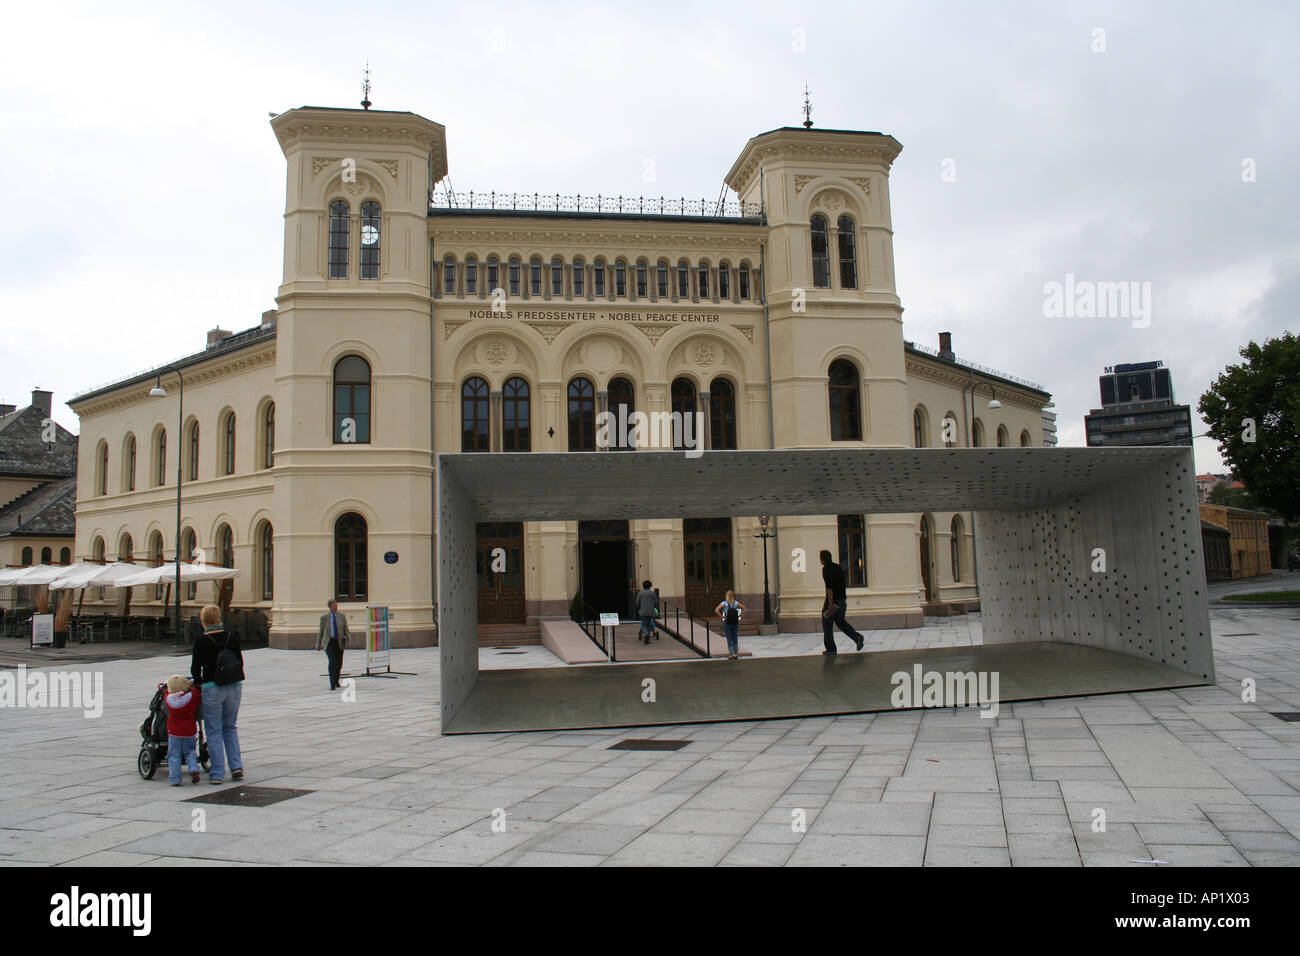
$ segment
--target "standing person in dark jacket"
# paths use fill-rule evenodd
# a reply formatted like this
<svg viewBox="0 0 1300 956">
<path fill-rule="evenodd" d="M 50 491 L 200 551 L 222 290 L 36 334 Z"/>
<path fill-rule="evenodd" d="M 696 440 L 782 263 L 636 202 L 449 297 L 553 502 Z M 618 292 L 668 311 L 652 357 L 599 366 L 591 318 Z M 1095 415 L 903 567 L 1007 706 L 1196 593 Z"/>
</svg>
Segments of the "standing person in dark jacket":
<svg viewBox="0 0 1300 956">
<path fill-rule="evenodd" d="M 237 731 L 237 718 L 242 696 L 243 666 L 242 652 L 237 635 L 227 633 L 222 625 L 220 609 L 213 604 L 203 608 L 199 616 L 204 632 L 194 641 L 191 671 L 193 682 L 201 687 L 201 704 L 211 759 L 209 778 L 212 784 L 223 784 L 228 762 L 233 780 L 243 779 L 243 767 Z M 237 662 L 238 679 L 219 685 L 218 665 L 221 652 L 229 650 Z"/>
<path fill-rule="evenodd" d="M 822 618 L 823 618 L 825 655 L 837 655 L 837 647 L 834 636 L 834 627 L 837 626 L 855 642 L 857 651 L 864 649 L 865 641 L 861 634 L 848 623 L 846 618 L 847 600 L 845 578 L 842 567 L 831 560 L 832 556 L 830 550 L 820 550 L 820 558 L 823 569 L 823 579 L 826 589 Z"/>
<path fill-rule="evenodd" d="M 636 595 L 636 612 L 640 622 L 639 636 L 647 645 L 652 636 L 657 638 L 655 622 L 658 597 L 652 588 L 651 580 L 644 580 L 642 590 Z"/>
<path fill-rule="evenodd" d="M 328 613 L 320 617 L 317 650 L 325 649 L 327 654 L 330 688 L 332 690 L 340 686 L 340 678 L 344 651 L 348 646 L 350 634 L 346 616 L 338 612 L 337 602 L 331 599 L 328 603 Z"/>
</svg>

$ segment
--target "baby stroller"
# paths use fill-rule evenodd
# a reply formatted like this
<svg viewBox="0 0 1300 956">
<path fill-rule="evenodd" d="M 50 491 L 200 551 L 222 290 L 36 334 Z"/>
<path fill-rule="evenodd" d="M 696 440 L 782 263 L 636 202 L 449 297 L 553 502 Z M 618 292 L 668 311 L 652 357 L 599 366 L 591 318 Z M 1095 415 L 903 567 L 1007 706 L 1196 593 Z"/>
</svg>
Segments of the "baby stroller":
<svg viewBox="0 0 1300 956">
<path fill-rule="evenodd" d="M 139 728 L 142 739 L 141 747 L 138 756 L 137 768 L 141 777 L 148 780 L 153 778 L 159 766 L 166 761 L 169 739 L 167 729 L 167 708 L 164 700 L 167 690 L 165 683 L 159 683 L 149 707 L 149 715 Z M 210 757 L 204 736 L 202 719 L 197 721 L 198 731 L 198 760 L 203 770 L 208 771 L 210 764 Z"/>
</svg>

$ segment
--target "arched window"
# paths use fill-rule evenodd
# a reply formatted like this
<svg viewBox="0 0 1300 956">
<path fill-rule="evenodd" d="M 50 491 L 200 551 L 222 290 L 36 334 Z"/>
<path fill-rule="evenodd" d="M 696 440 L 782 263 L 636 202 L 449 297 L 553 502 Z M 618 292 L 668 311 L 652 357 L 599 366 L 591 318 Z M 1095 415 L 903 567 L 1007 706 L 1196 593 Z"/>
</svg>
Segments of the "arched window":
<svg viewBox="0 0 1300 956">
<path fill-rule="evenodd" d="M 365 519 L 357 513 L 350 512 L 338 517 L 334 528 L 335 550 L 335 599 L 341 602 L 368 600 L 368 579 L 367 554 L 368 529 Z"/>
<path fill-rule="evenodd" d="M 568 384 L 568 441 L 569 451 L 595 451 L 595 393 L 593 384 L 587 378 L 575 378 Z"/>
<path fill-rule="evenodd" d="M 333 384 L 333 417 L 334 421 L 333 438 L 334 443 L 369 443 L 371 436 L 370 366 L 362 357 L 350 355 L 339 360 L 334 367 Z"/>
<path fill-rule="evenodd" d="M 274 461 L 275 439 L 275 403 L 271 402 L 266 405 L 263 417 L 263 455 L 262 468 L 273 468 Z"/>
<path fill-rule="evenodd" d="M 134 563 L 134 546 L 132 536 L 128 533 L 124 533 L 119 542 L 117 560 L 122 563 Z"/>
<path fill-rule="evenodd" d="M 21 563 L 24 567 L 32 565 L 33 555 L 34 553 L 32 547 L 23 547 L 21 554 Z"/>
<path fill-rule="evenodd" d="M 504 452 L 531 452 L 531 426 L 530 390 L 527 381 L 519 377 L 512 377 L 505 382 L 502 395 L 502 413 L 503 423 L 502 446 Z"/>
<path fill-rule="evenodd" d="M 737 448 L 736 404 L 735 387 L 729 379 L 718 377 L 713 379 L 710 385 L 710 431 L 711 445 L 713 449 L 733 450 Z"/>
<path fill-rule="evenodd" d="M 235 474 L 236 424 L 236 417 L 234 411 L 229 411 L 224 418 L 223 452 L 224 474 L 231 475 Z"/>
<path fill-rule="evenodd" d="M 832 441 L 861 440 L 859 378 L 856 367 L 849 361 L 841 359 L 831 363 L 829 370 L 829 403 L 831 426 L 831 437 Z"/>
<path fill-rule="evenodd" d="M 743 263 L 739 268 L 738 273 L 739 297 L 743 300 L 748 300 L 750 297 L 750 270 L 747 263 Z"/>
<path fill-rule="evenodd" d="M 381 212 L 379 204 L 371 200 L 362 205 L 361 246 L 361 279 L 380 279 L 381 224 Z"/>
<path fill-rule="evenodd" d="M 509 261 L 508 271 L 509 273 L 509 296 L 517 296 L 520 294 L 520 281 L 521 263 L 519 257 L 512 257 Z"/>
<path fill-rule="evenodd" d="M 954 582 L 960 582 L 962 578 L 962 570 L 961 557 L 963 542 L 963 526 L 960 516 L 953 516 L 950 528 L 950 544 L 952 575 Z"/>
<path fill-rule="evenodd" d="M 479 377 L 471 377 L 462 385 L 462 452 L 490 452 L 490 390 L 486 381 Z"/>
<path fill-rule="evenodd" d="M 1007 447 L 1009 444 L 1009 435 L 1008 431 L 1004 425 L 999 425 L 996 434 L 997 447 Z"/>
<path fill-rule="evenodd" d="M 444 258 L 443 294 L 447 296 L 454 295 L 456 290 L 456 261 L 454 257 L 449 255 Z"/>
<path fill-rule="evenodd" d="M 813 274 L 813 284 L 815 288 L 830 288 L 830 270 L 827 220 L 822 215 L 814 215 L 811 220 L 811 243 Z"/>
<path fill-rule="evenodd" d="M 635 293 L 638 298 L 646 298 L 648 295 L 648 273 L 646 261 L 638 261 L 636 264 L 636 280 Z"/>
<path fill-rule="evenodd" d="M 186 528 L 182 533 L 181 562 L 191 562 L 195 560 L 197 545 L 196 533 L 192 529 Z M 195 600 L 197 589 L 197 583 L 192 581 L 185 584 L 186 593 L 185 600 Z"/>
<path fill-rule="evenodd" d="M 329 279 L 347 279 L 350 230 L 350 212 L 348 204 L 342 201 L 337 201 L 330 206 L 329 249 Z"/>
<path fill-rule="evenodd" d="M 624 451 L 635 450 L 631 426 L 625 433 L 621 427 L 621 421 L 630 421 L 635 408 L 635 395 L 633 383 L 624 377 L 611 379 L 608 386 L 608 410 L 615 425 L 610 448 L 616 451 Z"/>
<path fill-rule="evenodd" d="M 627 292 L 626 263 L 620 259 L 615 263 L 615 294 L 616 298 L 626 298 Z"/>
<path fill-rule="evenodd" d="M 1022 430 L 1020 437 L 1020 447 L 1032 447 L 1032 438 L 1030 434 L 1027 430 Z"/>
<path fill-rule="evenodd" d="M 703 435 L 695 434 L 695 416 L 697 409 L 697 398 L 695 384 L 690 380 L 683 377 L 673 380 L 671 387 L 671 408 L 674 425 L 674 448 L 679 450 L 702 447 Z M 686 430 L 690 429 L 691 443 L 686 442 Z"/>
<path fill-rule="evenodd" d="M 602 259 L 596 259 L 593 268 L 593 283 L 594 295 L 597 297 L 604 297 L 606 293 L 606 275 L 605 264 Z"/>
<path fill-rule="evenodd" d="M 701 262 L 698 267 L 698 288 L 699 298 L 704 299 L 709 298 L 710 278 L 710 268 L 708 262 Z"/>
<path fill-rule="evenodd" d="M 154 567 L 161 567 L 164 560 L 163 550 L 164 546 L 161 532 L 155 531 L 150 535 L 149 552 L 150 565 Z M 161 601 L 164 595 L 164 585 L 160 582 L 154 585 L 154 600 Z"/>
<path fill-rule="evenodd" d="M 529 287 L 530 295 L 536 296 L 540 296 L 542 287 L 541 262 L 539 258 L 534 257 L 530 261 Z"/>
<path fill-rule="evenodd" d="M 234 557 L 233 532 L 229 525 L 223 523 L 218 530 L 216 541 L 217 545 L 216 563 L 221 567 L 234 568 Z"/>
<path fill-rule="evenodd" d="M 945 447 L 956 447 L 957 443 L 956 422 L 955 414 L 950 409 L 946 414 L 942 426 L 942 436 Z"/>
<path fill-rule="evenodd" d="M 102 537 L 96 536 L 92 543 L 92 560 L 101 565 L 106 563 L 106 546 Z M 23 564 L 30 564 L 32 557 L 31 548 L 26 548 L 23 553 Z M 105 588 L 101 586 L 96 589 L 96 600 L 103 601 L 105 594 Z"/>
<path fill-rule="evenodd" d="M 71 552 L 69 548 L 65 547 L 60 549 L 59 562 L 62 565 L 68 565 L 71 561 Z"/>
<path fill-rule="evenodd" d="M 478 291 L 478 265 L 476 257 L 472 256 L 468 256 L 466 260 L 465 269 L 465 290 L 467 295 L 476 295 Z"/>
<path fill-rule="evenodd" d="M 665 261 L 659 261 L 657 268 L 657 297 L 661 299 L 666 299 L 669 295 L 669 289 L 668 266 Z"/>
<path fill-rule="evenodd" d="M 187 463 L 188 481 L 197 481 L 199 469 L 199 444 L 200 430 L 198 421 L 192 421 L 188 430 L 187 450 L 188 458 Z"/>
<path fill-rule="evenodd" d="M 972 429 L 972 447 L 983 447 L 985 442 L 984 427 L 980 420 L 977 418 L 973 420 Z"/>
<path fill-rule="evenodd" d="M 563 260 L 557 257 L 552 259 L 551 268 L 551 295 L 557 297 L 564 295 Z"/>
<path fill-rule="evenodd" d="M 487 260 L 487 291 L 490 295 L 495 294 L 495 290 L 500 286 L 500 269 L 498 257 L 489 257 Z"/>
<path fill-rule="evenodd" d="M 125 463 L 125 470 L 123 486 L 125 491 L 134 491 L 136 486 L 136 472 L 137 444 L 135 434 L 130 434 L 127 439 L 124 457 Z"/>
<path fill-rule="evenodd" d="M 583 259 L 579 258 L 575 258 L 572 265 L 573 285 L 573 293 L 574 297 L 581 297 L 585 295 L 585 264 Z"/>
<path fill-rule="evenodd" d="M 684 260 L 679 262 L 677 270 L 678 277 L 677 286 L 677 294 L 679 299 L 685 299 L 690 297 L 689 278 L 689 266 Z"/>
<path fill-rule="evenodd" d="M 839 562 L 844 572 L 846 587 L 867 587 L 867 554 L 865 538 L 865 523 L 862 514 L 837 516 L 837 523 L 839 550 Z"/>
<path fill-rule="evenodd" d="M 155 462 L 154 477 L 155 486 L 163 486 L 166 482 L 166 455 L 167 435 L 165 429 L 160 429 L 157 434 L 154 455 Z"/>
<path fill-rule="evenodd" d="M 41 564 L 48 565 L 52 563 L 53 555 L 52 547 L 46 547 L 42 548 L 41 557 Z"/>
<path fill-rule="evenodd" d="M 914 411 L 913 419 L 914 437 L 914 448 L 923 448 L 928 446 L 927 435 L 927 425 L 926 418 L 921 408 L 917 407 Z"/>
<path fill-rule="evenodd" d="M 98 451 L 96 462 L 95 487 L 97 495 L 107 495 L 109 452 L 107 443 L 101 441 Z"/>
<path fill-rule="evenodd" d="M 854 221 L 849 216 L 841 216 L 838 220 L 838 247 L 840 274 L 840 287 L 844 289 L 855 289 L 857 285 L 857 271 Z"/>
<path fill-rule="evenodd" d="M 721 263 L 718 268 L 718 294 L 721 299 L 729 299 L 731 296 L 730 283 L 730 273 L 728 263 Z"/>
<path fill-rule="evenodd" d="M 259 566 L 261 586 L 261 599 L 265 601 L 273 600 L 273 528 L 269 522 L 263 522 L 258 535 Z"/>
</svg>

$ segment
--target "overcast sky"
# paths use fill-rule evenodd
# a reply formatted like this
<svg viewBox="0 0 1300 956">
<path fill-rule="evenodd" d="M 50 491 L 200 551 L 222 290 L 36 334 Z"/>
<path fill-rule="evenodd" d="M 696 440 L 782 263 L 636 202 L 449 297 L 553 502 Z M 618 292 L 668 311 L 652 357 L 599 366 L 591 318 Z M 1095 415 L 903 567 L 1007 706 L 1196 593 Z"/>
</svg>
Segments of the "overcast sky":
<svg viewBox="0 0 1300 956">
<path fill-rule="evenodd" d="M 446 125 L 451 178 L 457 189 L 717 197 L 723 176 L 750 136 L 801 120 L 802 88 L 810 86 L 817 126 L 890 132 L 905 146 L 891 174 L 897 276 L 907 338 L 934 347 L 940 330 L 951 330 L 958 356 L 1041 384 L 1055 396 L 1063 445 L 1084 445 L 1083 416 L 1098 403 L 1097 378 L 1105 365 L 1163 359 L 1200 435 L 1196 399 L 1245 343 L 1295 329 L 1300 293 L 1300 111 L 1295 52 L 1300 43 L 1300 5 L 1293 3 L 855 3 L 383 4 L 21 4 L 7 8 L 0 76 L 0 139 L 9 211 L 0 224 L 0 401 L 25 406 L 33 387 L 53 389 L 57 420 L 76 431 L 76 416 L 62 403 L 73 395 L 200 349 L 213 326 L 237 331 L 257 324 L 281 281 L 285 165 L 267 115 L 301 105 L 356 107 L 363 62 L 370 59 L 375 108 L 414 111 Z M 1044 284 L 1078 281 L 1151 283 L 1151 318 L 1045 316 Z M 1222 467 L 1212 441 L 1197 440 L 1198 472 Z M 643 183 L 644 159 L 654 159 L 657 182 Z"/>
</svg>

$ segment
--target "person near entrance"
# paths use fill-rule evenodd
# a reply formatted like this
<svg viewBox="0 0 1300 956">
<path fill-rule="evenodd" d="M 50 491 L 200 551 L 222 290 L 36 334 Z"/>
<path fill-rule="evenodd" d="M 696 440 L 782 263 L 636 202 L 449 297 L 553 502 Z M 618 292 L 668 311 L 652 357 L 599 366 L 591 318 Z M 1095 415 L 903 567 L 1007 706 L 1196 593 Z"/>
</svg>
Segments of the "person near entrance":
<svg viewBox="0 0 1300 956">
<path fill-rule="evenodd" d="M 831 552 L 824 549 L 820 551 L 823 579 L 826 588 L 825 601 L 822 615 L 824 632 L 825 655 L 834 655 L 838 653 L 833 629 L 836 625 L 855 642 L 857 651 L 863 650 L 865 641 L 861 634 L 848 623 L 846 618 L 847 602 L 845 578 L 843 568 L 832 560 Z"/>
<path fill-rule="evenodd" d="M 658 614 L 657 604 L 659 598 L 652 588 L 651 580 L 644 580 L 642 589 L 637 594 L 635 603 L 637 615 L 640 621 L 639 638 L 648 644 L 651 636 L 658 640 L 655 624 L 655 620 Z"/>
<path fill-rule="evenodd" d="M 736 600 L 734 591 L 728 590 L 723 601 L 719 603 L 715 611 L 723 618 L 724 631 L 728 647 L 728 659 L 738 659 L 738 630 L 740 615 L 745 609 L 744 605 Z"/>
<path fill-rule="evenodd" d="M 321 616 L 318 637 L 317 651 L 323 649 L 327 652 L 330 689 L 334 691 L 339 685 L 344 651 L 347 647 L 350 634 L 346 616 L 338 612 L 337 602 L 331 599 L 328 603 L 328 613 Z"/>
</svg>

